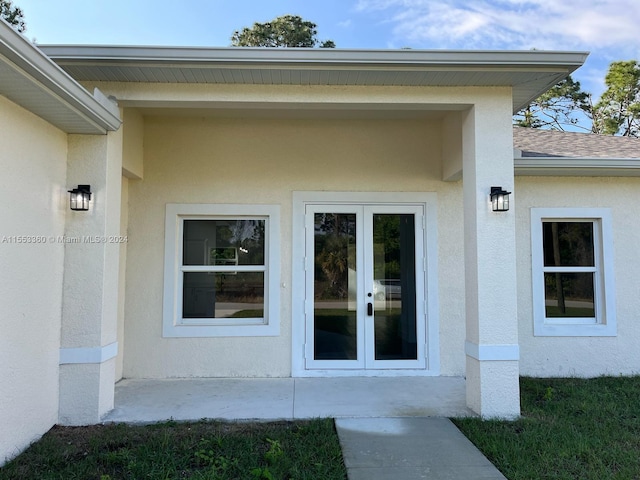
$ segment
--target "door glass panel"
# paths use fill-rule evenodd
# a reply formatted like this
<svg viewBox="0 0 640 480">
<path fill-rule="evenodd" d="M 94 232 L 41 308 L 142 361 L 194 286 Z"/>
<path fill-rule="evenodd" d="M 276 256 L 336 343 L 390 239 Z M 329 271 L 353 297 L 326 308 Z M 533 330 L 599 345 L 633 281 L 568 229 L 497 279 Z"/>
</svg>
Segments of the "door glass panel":
<svg viewBox="0 0 640 480">
<path fill-rule="evenodd" d="M 404 360 L 417 359 L 417 354 L 415 266 L 415 218 L 413 214 L 374 214 L 373 219 L 373 271 L 375 360 Z"/>
<path fill-rule="evenodd" d="M 316 213 L 314 217 L 314 360 L 357 360 L 356 277 L 356 214 Z"/>
</svg>

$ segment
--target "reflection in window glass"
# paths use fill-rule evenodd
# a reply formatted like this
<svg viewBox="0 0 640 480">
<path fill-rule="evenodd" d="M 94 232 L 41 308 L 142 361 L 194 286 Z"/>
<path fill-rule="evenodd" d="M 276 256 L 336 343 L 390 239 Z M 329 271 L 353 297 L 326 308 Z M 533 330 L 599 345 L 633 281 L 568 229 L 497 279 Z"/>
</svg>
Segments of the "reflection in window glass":
<svg viewBox="0 0 640 480">
<path fill-rule="evenodd" d="M 215 220 L 185 220 L 183 228 L 183 265 L 219 265 L 223 266 L 234 265 L 264 265 L 265 247 L 265 221 L 258 219 L 243 220 L 239 219 L 217 219 Z"/>
<path fill-rule="evenodd" d="M 595 318 L 596 312 L 594 282 L 595 266 L 594 243 L 594 224 L 590 221 L 544 221 L 543 225 L 543 247 L 544 267 L 552 270 L 544 272 L 545 298 L 545 314 L 547 318 Z M 578 272 L 578 268 L 592 270 Z"/>
<path fill-rule="evenodd" d="M 314 340 L 314 359 L 319 360 L 353 360 L 357 359 L 356 298 L 356 214 L 316 213 L 314 217 Z"/>
<path fill-rule="evenodd" d="M 567 273 L 553 272 L 555 273 L 544 273 L 545 287 L 545 308 L 547 317 L 570 317 L 595 318 L 594 274 L 590 272 L 580 273 Z"/>
<path fill-rule="evenodd" d="M 374 280 L 373 291 L 375 310 L 374 328 L 376 360 L 402 360 L 417 359 L 416 295 L 415 246 L 415 219 L 413 214 L 375 214 L 373 218 L 373 236 Z"/>
<path fill-rule="evenodd" d="M 593 222 L 543 222 L 543 234 L 544 266 L 594 266 L 594 245 Z"/>
<path fill-rule="evenodd" d="M 209 272 L 185 272 L 183 287 L 183 318 L 259 318 L 264 316 L 264 272 L 235 272 L 231 273 Z"/>
</svg>

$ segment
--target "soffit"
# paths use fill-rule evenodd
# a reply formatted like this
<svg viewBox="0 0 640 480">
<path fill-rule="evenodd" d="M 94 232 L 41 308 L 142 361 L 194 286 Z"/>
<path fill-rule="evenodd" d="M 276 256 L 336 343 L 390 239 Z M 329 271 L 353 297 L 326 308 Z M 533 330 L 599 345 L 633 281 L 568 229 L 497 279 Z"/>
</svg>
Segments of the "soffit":
<svg viewBox="0 0 640 480">
<path fill-rule="evenodd" d="M 107 131 L 117 129 L 120 124 L 119 113 L 116 107 L 98 93 L 96 99 L 72 78 L 51 61 L 21 35 L 13 30 L 6 22 L 0 20 L 0 95 L 5 97 L 42 118 L 53 125 L 68 133 L 93 134 L 103 134 Z"/>
<path fill-rule="evenodd" d="M 41 50 L 76 80 L 86 82 L 188 83 L 274 85 L 383 86 L 427 86 L 431 87 L 508 86 L 513 88 L 514 111 L 518 110 L 583 64 L 588 54 L 584 52 L 503 51 L 358 50 L 326 49 L 220 48 L 94 46 L 52 46 L 41 46 Z"/>
</svg>

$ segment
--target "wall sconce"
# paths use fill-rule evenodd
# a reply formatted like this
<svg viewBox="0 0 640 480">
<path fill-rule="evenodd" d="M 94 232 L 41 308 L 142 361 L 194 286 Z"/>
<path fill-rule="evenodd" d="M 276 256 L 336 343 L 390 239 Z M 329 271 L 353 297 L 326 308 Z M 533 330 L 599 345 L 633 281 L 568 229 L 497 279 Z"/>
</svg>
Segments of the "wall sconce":
<svg viewBox="0 0 640 480">
<path fill-rule="evenodd" d="M 68 191 L 70 194 L 70 209 L 76 211 L 85 211 L 89 210 L 89 204 L 91 197 L 91 190 L 90 185 L 78 185 L 78 187 Z"/>
<path fill-rule="evenodd" d="M 511 192 L 502 189 L 502 187 L 498 187 L 492 186 L 491 189 L 490 197 L 493 211 L 509 211 L 509 196 Z"/>
</svg>

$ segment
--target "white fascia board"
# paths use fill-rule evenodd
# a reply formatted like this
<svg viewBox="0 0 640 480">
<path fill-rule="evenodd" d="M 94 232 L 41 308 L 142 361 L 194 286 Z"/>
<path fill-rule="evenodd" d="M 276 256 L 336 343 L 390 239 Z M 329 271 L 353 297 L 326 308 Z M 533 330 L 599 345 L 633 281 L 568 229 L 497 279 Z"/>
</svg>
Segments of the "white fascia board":
<svg viewBox="0 0 640 480">
<path fill-rule="evenodd" d="M 64 60 L 85 61 L 157 62 L 183 64 L 194 63 L 271 64 L 364 65 L 388 65 L 391 69 L 399 65 L 419 67 L 432 66 L 497 68 L 555 68 L 567 69 L 569 73 L 584 64 L 589 52 L 577 51 L 565 51 L 435 50 L 376 50 L 309 48 L 195 47 L 125 46 L 59 45 L 41 46 L 42 51 L 59 62 Z"/>
<path fill-rule="evenodd" d="M 626 176 L 631 177 L 640 176 L 640 158 L 577 158 L 555 157 L 523 157 L 514 159 L 514 175 L 519 176 Z"/>
<path fill-rule="evenodd" d="M 72 110 L 89 124 L 102 133 L 117 130 L 122 123 L 117 105 L 111 101 L 107 102 L 97 99 L 45 55 L 22 35 L 11 28 L 8 23 L 0 19 L 0 61 L 5 63 L 31 87 L 47 94 L 56 99 L 64 107 Z M 19 104 L 20 98 L 9 98 Z M 0 95 L 4 93 L 0 85 Z M 29 89 L 24 89 L 26 95 Z"/>
</svg>

